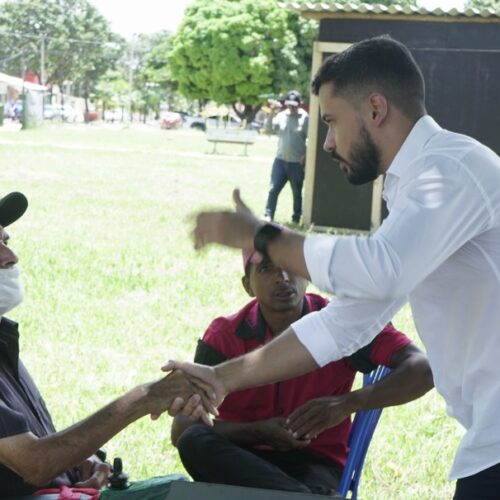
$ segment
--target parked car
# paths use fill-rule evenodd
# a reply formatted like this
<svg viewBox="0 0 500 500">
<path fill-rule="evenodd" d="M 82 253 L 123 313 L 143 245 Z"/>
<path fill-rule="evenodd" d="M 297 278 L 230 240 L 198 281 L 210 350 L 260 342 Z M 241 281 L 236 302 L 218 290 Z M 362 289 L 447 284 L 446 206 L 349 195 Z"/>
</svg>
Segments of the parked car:
<svg viewBox="0 0 500 500">
<path fill-rule="evenodd" d="M 73 123 L 77 121 L 78 115 L 78 114 L 74 108 L 70 105 L 62 105 L 60 109 L 61 116 L 63 120 L 64 121 Z"/>
<path fill-rule="evenodd" d="M 206 129 L 206 125 L 205 118 L 204 118 L 200 116 L 191 116 L 187 114 L 186 113 L 183 117 L 184 121 L 184 127 L 194 129 L 205 131 Z"/>
<path fill-rule="evenodd" d="M 206 118 L 206 124 L 207 128 L 241 128 L 241 119 L 235 116 L 231 115 L 225 116 L 213 115 Z"/>
<path fill-rule="evenodd" d="M 123 111 L 120 109 L 108 109 L 104 111 L 104 115 L 103 117 L 106 122 L 109 122 L 114 123 L 115 121 L 119 122 L 123 121 Z"/>
<path fill-rule="evenodd" d="M 21 118 L 23 107 L 23 101 L 20 99 L 16 100 L 12 100 L 8 101 L 5 105 L 4 112 L 6 117 L 10 118 L 13 120 L 21 120 Z"/>
<path fill-rule="evenodd" d="M 241 121 L 239 118 L 232 116 L 226 116 L 212 115 L 205 118 L 200 116 L 192 116 L 186 115 L 184 118 L 184 126 L 189 128 L 203 130 L 201 131 L 206 131 L 207 128 L 239 128 L 241 125 Z"/>
<path fill-rule="evenodd" d="M 161 117 L 160 126 L 163 129 L 174 129 L 182 127 L 184 122 L 183 118 L 181 114 L 176 112 L 172 112 L 164 112 Z"/>
<path fill-rule="evenodd" d="M 86 123 L 96 121 L 99 119 L 99 114 L 95 111 L 91 111 L 84 113 L 84 120 Z"/>
<path fill-rule="evenodd" d="M 75 122 L 77 118 L 77 114 L 73 107 L 69 105 L 64 105 L 44 104 L 43 117 L 46 120 L 62 120 L 66 122 Z"/>
<path fill-rule="evenodd" d="M 241 120 L 237 117 L 230 115 L 213 115 L 206 117 L 189 115 L 188 113 L 182 112 L 175 112 L 183 117 L 183 127 L 204 131 L 208 128 L 241 128 Z M 168 127 L 161 124 L 162 128 L 174 128 L 172 127 Z"/>
<path fill-rule="evenodd" d="M 44 120 L 52 120 L 60 117 L 60 111 L 58 106 L 50 104 L 45 104 L 43 110 L 43 116 Z"/>
</svg>

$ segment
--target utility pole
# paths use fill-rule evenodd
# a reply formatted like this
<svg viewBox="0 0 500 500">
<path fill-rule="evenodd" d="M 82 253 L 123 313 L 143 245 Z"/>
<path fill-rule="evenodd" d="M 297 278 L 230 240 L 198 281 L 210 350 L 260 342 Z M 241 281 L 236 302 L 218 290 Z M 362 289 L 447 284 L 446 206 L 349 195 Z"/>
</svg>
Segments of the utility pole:
<svg viewBox="0 0 500 500">
<path fill-rule="evenodd" d="M 133 81 L 134 59 L 134 48 L 133 44 L 135 35 L 133 35 L 129 43 L 129 62 L 128 85 L 128 89 L 129 93 L 128 98 L 128 107 L 129 123 L 132 123 L 132 95 Z"/>
<path fill-rule="evenodd" d="M 40 66 L 40 81 L 41 85 L 45 85 L 45 36 L 41 37 L 40 58 L 41 61 Z"/>
</svg>

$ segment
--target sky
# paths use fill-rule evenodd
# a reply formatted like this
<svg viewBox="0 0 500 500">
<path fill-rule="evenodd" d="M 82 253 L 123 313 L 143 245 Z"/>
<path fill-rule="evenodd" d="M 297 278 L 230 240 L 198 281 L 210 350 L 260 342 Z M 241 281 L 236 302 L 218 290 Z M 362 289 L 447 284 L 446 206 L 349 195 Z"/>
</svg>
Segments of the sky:
<svg viewBox="0 0 500 500">
<path fill-rule="evenodd" d="M 134 33 L 145 33 L 149 34 L 164 30 L 175 32 L 183 17 L 186 6 L 190 4 L 194 0 L 89 0 L 90 3 L 97 7 L 101 14 L 110 21 L 112 30 L 120 34 L 126 38 L 130 38 Z"/>
<path fill-rule="evenodd" d="M 152 33 L 164 30 L 175 32 L 183 17 L 185 8 L 194 0 L 89 0 L 111 23 L 112 30 L 120 34 L 126 38 L 130 38 L 134 33 Z M 439 7 L 446 9 L 454 7 L 463 7 L 463 0 L 418 0 L 419 5 L 432 9 Z"/>
</svg>

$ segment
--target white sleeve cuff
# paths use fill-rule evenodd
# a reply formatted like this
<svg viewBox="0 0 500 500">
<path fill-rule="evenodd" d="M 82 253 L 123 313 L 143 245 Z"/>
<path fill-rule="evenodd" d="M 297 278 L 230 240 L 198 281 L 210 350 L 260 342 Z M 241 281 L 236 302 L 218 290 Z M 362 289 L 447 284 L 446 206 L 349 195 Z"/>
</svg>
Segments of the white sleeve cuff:
<svg viewBox="0 0 500 500">
<path fill-rule="evenodd" d="M 344 299 L 336 297 L 324 308 L 319 311 L 311 312 L 292 324 L 291 327 L 299 341 L 309 352 L 319 366 L 323 366 L 330 362 L 335 361 L 350 355 L 369 343 L 383 328 L 387 323 L 406 302 L 406 298 L 387 302 L 367 301 L 363 302 L 355 299 Z"/>
<path fill-rule="evenodd" d="M 291 327 L 300 342 L 309 352 L 317 364 L 321 367 L 329 363 L 342 357 L 339 352 L 337 345 L 332 336 L 325 332 L 322 321 L 320 317 L 319 310 L 306 315 L 291 325 Z"/>
<path fill-rule="evenodd" d="M 307 236 L 304 241 L 303 251 L 306 264 L 312 282 L 319 288 L 330 293 L 334 293 L 332 281 L 330 277 L 330 269 L 334 248 L 338 240 L 337 236 Z"/>
</svg>

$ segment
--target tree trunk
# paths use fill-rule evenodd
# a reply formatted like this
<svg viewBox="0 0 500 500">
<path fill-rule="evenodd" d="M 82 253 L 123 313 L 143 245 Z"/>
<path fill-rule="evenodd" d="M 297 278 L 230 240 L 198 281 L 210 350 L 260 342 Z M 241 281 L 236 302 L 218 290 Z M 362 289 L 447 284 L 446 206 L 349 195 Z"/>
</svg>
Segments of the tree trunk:
<svg viewBox="0 0 500 500">
<path fill-rule="evenodd" d="M 87 123 L 90 121 L 89 118 L 89 106 L 88 99 L 89 93 L 88 95 L 88 90 L 85 86 L 84 89 L 84 101 L 85 105 L 84 122 Z"/>
<path fill-rule="evenodd" d="M 238 110 L 236 102 L 232 104 L 233 109 L 237 115 L 241 120 L 245 122 L 245 128 L 250 128 L 250 124 L 254 121 L 256 115 L 262 106 L 261 104 L 256 105 L 244 104 L 244 108 L 243 111 Z"/>
</svg>

